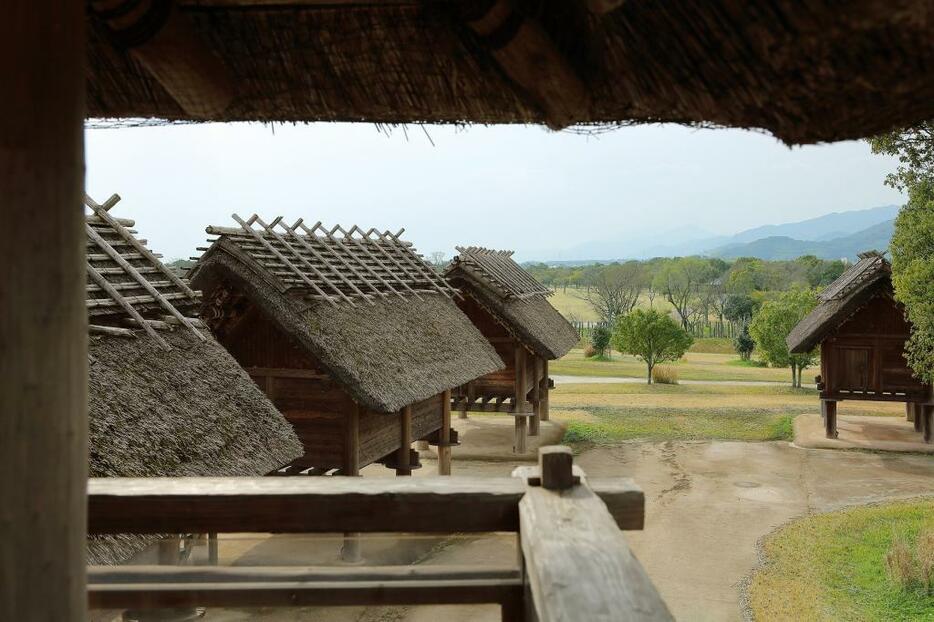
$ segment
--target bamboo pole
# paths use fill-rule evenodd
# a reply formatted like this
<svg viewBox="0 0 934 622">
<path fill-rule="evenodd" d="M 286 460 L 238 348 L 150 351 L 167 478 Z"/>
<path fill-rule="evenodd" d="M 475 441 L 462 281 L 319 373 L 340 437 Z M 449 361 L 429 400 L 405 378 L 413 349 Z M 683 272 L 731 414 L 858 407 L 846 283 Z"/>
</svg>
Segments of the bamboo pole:
<svg viewBox="0 0 934 622">
<path fill-rule="evenodd" d="M 4 223 L 0 235 L 0 383 L 0 620 L 82 620 L 88 614 L 85 588 L 87 440 L 87 317 L 84 305 L 86 274 L 83 198 L 83 120 L 85 108 L 85 3 L 60 0 L 5 0 L 0 25 L 0 73 L 5 81 L 0 105 L 0 213 Z"/>
</svg>

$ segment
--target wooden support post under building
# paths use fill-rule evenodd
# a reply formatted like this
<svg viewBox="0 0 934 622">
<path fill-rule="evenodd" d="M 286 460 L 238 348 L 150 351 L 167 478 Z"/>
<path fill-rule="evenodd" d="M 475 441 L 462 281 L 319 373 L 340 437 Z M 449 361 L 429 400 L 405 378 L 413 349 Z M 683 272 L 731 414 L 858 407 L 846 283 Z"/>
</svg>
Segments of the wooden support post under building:
<svg viewBox="0 0 934 622">
<path fill-rule="evenodd" d="M 911 422 L 912 420 L 915 432 L 921 432 L 923 427 L 923 405 L 918 403 L 911 403 Z"/>
<path fill-rule="evenodd" d="M 932 443 L 932 438 L 934 438 L 934 404 L 925 404 L 920 406 L 920 409 L 916 413 L 916 418 L 922 418 L 922 438 L 925 443 Z"/>
<path fill-rule="evenodd" d="M 342 474 L 348 476 L 360 476 L 359 439 L 359 428 L 360 406 L 355 404 L 347 414 L 345 425 L 345 447 Z M 341 550 L 341 559 L 344 563 L 357 564 L 362 563 L 361 545 L 358 532 L 345 532 Z"/>
<path fill-rule="evenodd" d="M 515 347 L 515 375 L 514 414 L 515 425 L 514 453 L 525 453 L 527 449 L 527 439 L 528 429 L 526 411 L 526 396 L 527 392 L 526 381 L 526 354 L 524 348 L 518 343 Z"/>
<path fill-rule="evenodd" d="M 529 436 L 538 436 L 539 432 L 541 417 L 541 401 L 540 397 L 541 393 L 541 384 L 540 380 L 542 367 L 540 357 L 534 355 L 533 360 L 533 385 L 531 390 L 533 414 L 529 422 Z"/>
<path fill-rule="evenodd" d="M 905 407 L 906 405 L 906 420 L 909 422 L 915 422 L 914 404 L 911 402 L 906 402 Z"/>
<path fill-rule="evenodd" d="M 401 445 L 397 453 L 397 461 L 396 475 L 403 476 L 411 476 L 410 459 L 410 452 L 412 441 L 412 411 L 411 406 L 406 406 L 400 412 L 400 441 Z"/>
<path fill-rule="evenodd" d="M 822 416 L 824 421 L 826 438 L 835 439 L 838 437 L 837 424 L 837 402 L 834 400 L 821 400 L 821 404 Z"/>
<path fill-rule="evenodd" d="M 543 375 L 541 380 L 540 399 L 540 417 L 541 421 L 549 421 L 549 385 L 550 381 L 549 376 L 549 363 L 547 359 L 542 359 L 543 371 Z"/>
<path fill-rule="evenodd" d="M 437 448 L 438 460 L 438 475 L 451 475 L 451 447 L 450 443 L 451 417 L 451 394 L 450 390 L 446 390 L 442 395 L 442 414 L 440 436 L 440 442 Z"/>
<path fill-rule="evenodd" d="M 0 22 L 0 71 L 4 85 L 0 106 L 0 209 L 4 224 L 0 231 L 0 448 L 0 620 L 81 620 L 87 616 L 87 595 L 85 590 L 87 442 L 87 342 L 85 220 L 82 207 L 84 170 L 83 127 L 85 108 L 85 2 L 48 0 L 6 0 Z"/>
<path fill-rule="evenodd" d="M 467 412 L 474 399 L 473 382 L 471 381 L 467 383 L 465 391 L 465 397 L 458 415 L 460 419 L 465 419 L 468 417 Z"/>
</svg>

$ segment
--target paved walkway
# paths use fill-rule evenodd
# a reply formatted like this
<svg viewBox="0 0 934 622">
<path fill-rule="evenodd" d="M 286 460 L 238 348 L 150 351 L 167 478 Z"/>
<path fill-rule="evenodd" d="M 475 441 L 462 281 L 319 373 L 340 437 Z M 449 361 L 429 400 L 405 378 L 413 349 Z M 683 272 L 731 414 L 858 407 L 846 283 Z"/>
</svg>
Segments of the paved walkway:
<svg viewBox="0 0 934 622">
<path fill-rule="evenodd" d="M 914 424 L 903 417 L 837 416 L 838 439 L 827 439 L 821 415 L 815 414 L 797 416 L 794 422 L 794 445 L 805 448 L 844 449 L 856 449 L 897 452 L 910 452 L 934 454 L 934 444 L 924 443 L 920 432 L 914 430 Z"/>
<path fill-rule="evenodd" d="M 565 384 L 646 384 L 646 378 L 622 377 L 581 376 L 561 375 L 550 375 L 556 385 Z M 735 386 L 775 386 L 790 385 L 786 382 L 772 381 L 717 380 L 679 380 L 678 384 L 687 385 L 712 385 Z M 803 383 L 802 388 L 817 388 L 814 384 Z"/>
</svg>

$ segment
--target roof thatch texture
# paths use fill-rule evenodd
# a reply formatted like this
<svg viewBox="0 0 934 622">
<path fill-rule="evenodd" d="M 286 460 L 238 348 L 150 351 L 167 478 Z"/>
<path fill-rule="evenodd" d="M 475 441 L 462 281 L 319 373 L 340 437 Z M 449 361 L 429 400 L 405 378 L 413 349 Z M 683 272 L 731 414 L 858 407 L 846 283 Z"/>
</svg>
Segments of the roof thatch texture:
<svg viewBox="0 0 934 622">
<path fill-rule="evenodd" d="M 772 0 L 765 2 L 718 0 L 688 2 L 516 0 L 513 15 L 490 33 L 483 24 L 495 2 L 420 0 L 340 2 L 233 0 L 178 0 L 179 14 L 192 43 L 176 52 L 187 59 L 186 72 L 198 66 L 196 48 L 202 49 L 202 75 L 171 76 L 172 50 L 159 49 L 161 63 L 146 64 L 145 31 L 128 42 L 107 25 L 107 15 L 90 15 L 87 113 L 93 117 L 157 117 L 167 119 L 485 123 L 595 124 L 662 121 L 762 128 L 788 143 L 807 143 L 861 137 L 934 117 L 934 20 L 927 0 L 858 0 L 842 4 L 828 0 Z M 510 46 L 521 47 L 519 23 L 543 34 L 532 54 L 517 59 Z M 200 109 L 185 102 L 200 97 L 213 103 Z"/>
<path fill-rule="evenodd" d="M 87 217 L 88 263 L 87 304 L 90 322 L 88 407 L 90 464 L 88 473 L 93 477 L 110 477 L 263 475 L 304 453 L 294 430 L 244 371 L 198 320 L 189 317 L 200 303 L 200 293 L 190 289 L 186 280 L 173 275 L 129 228 L 133 222 L 114 218 L 107 212 L 119 198 L 115 196 L 102 207 L 87 197 L 85 205 L 95 213 Z M 151 544 L 155 537 L 111 536 L 89 539 L 89 562 L 98 563 L 122 563 Z"/>
<path fill-rule="evenodd" d="M 891 267 L 881 254 L 874 252 L 861 253 L 858 263 L 854 264 L 824 290 L 819 297 L 819 304 L 795 326 L 785 340 L 790 352 L 795 353 L 809 352 L 834 330 L 876 295 L 883 294 L 890 295 L 892 291 L 891 280 Z"/>
<path fill-rule="evenodd" d="M 579 335 L 573 327 L 546 299 L 545 294 L 551 293 L 513 260 L 511 251 L 494 251 L 475 247 L 463 248 L 458 247 L 459 255 L 455 257 L 445 272 L 445 276 L 461 289 L 463 294 L 470 296 L 491 313 L 501 324 L 521 341 L 532 347 L 539 355 L 549 359 L 556 359 L 565 355 L 579 340 Z"/>
<path fill-rule="evenodd" d="M 212 227 L 207 230 L 220 235 L 191 272 L 193 283 L 205 292 L 205 320 L 211 324 L 212 293 L 219 285 L 240 291 L 285 333 L 297 341 L 361 405 L 380 412 L 394 412 L 403 407 L 502 368 L 504 364 L 495 351 L 447 295 L 454 290 L 400 239 L 304 234 L 285 243 L 268 232 L 260 234 L 282 254 L 278 257 L 245 231 Z"/>
</svg>

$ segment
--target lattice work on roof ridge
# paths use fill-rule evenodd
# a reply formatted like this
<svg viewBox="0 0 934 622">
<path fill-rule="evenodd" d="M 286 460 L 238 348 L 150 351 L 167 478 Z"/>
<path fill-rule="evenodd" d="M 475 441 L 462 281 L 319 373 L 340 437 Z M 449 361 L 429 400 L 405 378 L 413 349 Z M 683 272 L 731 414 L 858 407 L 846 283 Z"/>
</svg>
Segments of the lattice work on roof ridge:
<svg viewBox="0 0 934 622">
<path fill-rule="evenodd" d="M 553 292 L 534 278 L 512 258 L 514 251 L 508 250 L 497 250 L 472 246 L 467 247 L 457 246 L 456 250 L 460 253 L 455 259 L 455 263 L 460 262 L 466 264 L 474 270 L 478 272 L 495 288 L 499 290 L 507 297 L 522 299 L 538 296 L 550 296 Z"/>
<path fill-rule="evenodd" d="M 121 199 L 116 193 L 101 205 L 85 195 L 85 206 L 92 211 L 86 216 L 87 252 L 87 269 L 86 304 L 91 332 L 124 336 L 135 336 L 134 328 L 143 330 L 168 351 L 172 346 L 156 331 L 170 329 L 175 325 L 185 326 L 202 341 L 206 339 L 199 329 L 204 327 L 199 320 L 187 317 L 176 305 L 195 307 L 200 303 L 200 292 L 192 291 L 188 282 L 162 263 L 145 245 L 146 241 L 136 238 L 132 220 L 114 218 L 108 211 Z"/>
<path fill-rule="evenodd" d="M 356 225 L 346 229 L 338 225 L 328 229 L 319 221 L 309 228 L 301 218 L 291 225 L 285 224 L 282 215 L 267 223 L 255 213 L 245 220 L 234 214 L 233 218 L 241 228 L 208 226 L 207 233 L 224 237 L 259 265 L 287 289 L 311 298 L 324 300 L 334 305 L 344 303 L 354 306 L 361 300 L 373 305 L 376 298 L 397 297 L 404 299 L 434 294 L 450 297 L 457 295 L 456 290 L 405 241 L 400 239 L 404 229 L 394 233 L 388 231 L 380 232 L 373 228 L 365 231 Z"/>
<path fill-rule="evenodd" d="M 837 280 L 832 283 L 818 296 L 822 302 L 843 298 L 868 280 L 874 277 L 887 266 L 887 262 L 882 254 L 875 251 L 861 253 L 859 261 L 844 272 Z"/>
</svg>

